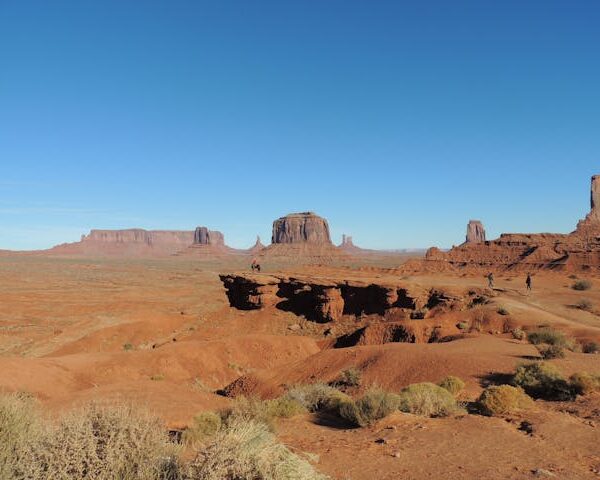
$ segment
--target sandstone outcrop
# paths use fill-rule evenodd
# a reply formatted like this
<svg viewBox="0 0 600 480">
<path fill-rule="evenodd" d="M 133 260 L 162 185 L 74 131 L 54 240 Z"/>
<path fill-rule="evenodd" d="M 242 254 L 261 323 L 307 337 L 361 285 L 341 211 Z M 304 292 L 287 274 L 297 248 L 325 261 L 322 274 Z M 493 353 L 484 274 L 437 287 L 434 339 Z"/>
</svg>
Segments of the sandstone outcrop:
<svg viewBox="0 0 600 480">
<path fill-rule="evenodd" d="M 320 245 L 331 245 L 329 227 L 326 219 L 319 216 L 312 212 L 301 212 L 287 215 L 278 219 L 273 222 L 272 241 L 273 244 L 289 244 L 306 243 Z"/>
<path fill-rule="evenodd" d="M 272 244 L 260 251 L 259 256 L 264 261 L 271 259 L 281 263 L 318 264 L 328 264 L 341 257 L 347 256 L 345 252 L 332 244 L 327 220 L 311 212 L 290 214 L 273 221 Z"/>
<path fill-rule="evenodd" d="M 193 243 L 199 245 L 224 245 L 224 236 L 221 232 L 217 231 L 210 231 L 207 227 L 201 226 L 197 227 L 194 233 L 194 239 Z"/>
<path fill-rule="evenodd" d="M 486 236 L 484 227 L 480 220 L 470 220 L 467 227 L 466 243 L 481 243 L 486 241 Z"/>
<path fill-rule="evenodd" d="M 339 321 L 344 316 L 359 317 L 363 315 L 375 315 L 382 316 L 391 313 L 409 318 L 413 314 L 424 310 L 431 311 L 442 308 L 449 309 L 463 308 L 470 303 L 475 296 L 482 292 L 472 291 L 455 291 L 437 288 L 428 289 L 419 285 L 388 281 L 374 283 L 369 281 L 345 279 L 333 277 L 329 278 L 295 277 L 279 275 L 241 273 L 220 275 L 230 304 L 234 308 L 245 310 L 263 309 L 271 307 L 305 316 L 309 320 L 321 323 Z"/>
<path fill-rule="evenodd" d="M 538 234 L 503 234 L 496 240 L 481 242 L 467 242 L 446 252 L 434 248 L 428 249 L 424 261 L 420 264 L 424 271 L 470 268 L 490 270 L 506 270 L 529 271 L 544 269 L 567 271 L 600 271 L 600 176 L 592 176 L 591 189 L 591 210 L 585 219 L 579 222 L 575 231 L 569 234 L 542 233 Z M 414 270 L 417 265 L 414 261 L 404 266 L 405 270 L 410 268 Z"/>
<path fill-rule="evenodd" d="M 170 255 L 184 249 L 194 242 L 194 231 L 147 230 L 134 228 L 119 230 L 104 230 L 94 229 L 87 235 L 82 235 L 81 240 L 77 242 L 62 244 L 52 248 L 47 252 L 52 254 L 102 256 L 106 255 L 113 256 L 157 256 Z"/>
</svg>

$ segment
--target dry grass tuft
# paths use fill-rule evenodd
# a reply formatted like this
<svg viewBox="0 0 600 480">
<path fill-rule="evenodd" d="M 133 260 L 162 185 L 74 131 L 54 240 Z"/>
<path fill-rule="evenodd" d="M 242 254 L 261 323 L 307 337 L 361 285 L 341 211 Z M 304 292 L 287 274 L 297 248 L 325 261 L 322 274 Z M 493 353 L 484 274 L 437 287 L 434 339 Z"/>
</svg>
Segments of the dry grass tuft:
<svg viewBox="0 0 600 480">
<path fill-rule="evenodd" d="M 446 390 L 456 397 L 464 388 L 465 384 L 463 380 L 457 377 L 451 375 L 446 377 L 437 384 Z"/>
<path fill-rule="evenodd" d="M 356 401 L 347 401 L 339 403 L 338 412 L 339 416 L 345 420 L 356 426 L 362 427 L 370 425 L 376 421 L 386 417 L 393 412 L 397 410 L 399 403 L 399 399 L 398 395 L 387 392 L 379 388 L 372 388 Z"/>
</svg>

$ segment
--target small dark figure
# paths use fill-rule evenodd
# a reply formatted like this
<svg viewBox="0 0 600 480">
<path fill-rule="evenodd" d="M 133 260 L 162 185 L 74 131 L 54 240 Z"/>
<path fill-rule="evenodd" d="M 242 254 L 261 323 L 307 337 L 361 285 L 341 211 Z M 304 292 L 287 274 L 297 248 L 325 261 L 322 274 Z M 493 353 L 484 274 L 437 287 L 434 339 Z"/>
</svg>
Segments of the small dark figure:
<svg viewBox="0 0 600 480">
<path fill-rule="evenodd" d="M 254 272 L 255 271 L 260 272 L 261 268 L 259 263 L 258 263 L 256 259 L 253 259 L 251 266 L 251 270 Z"/>
<path fill-rule="evenodd" d="M 526 288 L 529 293 L 532 289 L 532 279 L 530 274 L 528 272 L 526 280 Z"/>
<path fill-rule="evenodd" d="M 255 267 L 258 273 L 259 272 L 260 274 L 261 268 L 260 264 L 257 263 Z"/>
<path fill-rule="evenodd" d="M 487 275 L 488 283 L 489 288 L 493 289 L 494 287 L 494 277 L 492 272 L 491 272 Z"/>
</svg>

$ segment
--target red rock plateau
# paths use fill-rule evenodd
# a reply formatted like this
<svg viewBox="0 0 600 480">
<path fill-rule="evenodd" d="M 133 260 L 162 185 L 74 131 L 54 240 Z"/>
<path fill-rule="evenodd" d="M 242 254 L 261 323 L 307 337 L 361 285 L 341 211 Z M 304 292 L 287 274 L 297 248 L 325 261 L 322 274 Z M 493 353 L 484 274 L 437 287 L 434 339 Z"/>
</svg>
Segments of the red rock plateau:
<svg viewBox="0 0 600 480">
<path fill-rule="evenodd" d="M 569 234 L 542 233 L 538 234 L 502 234 L 497 240 L 485 241 L 483 227 L 470 221 L 468 229 L 467 242 L 446 252 L 434 247 L 427 251 L 424 261 L 408 266 L 407 270 L 420 270 L 424 271 L 456 269 L 533 271 L 542 270 L 552 270 L 574 272 L 588 272 L 600 270 L 600 176 L 593 176 L 592 180 L 591 195 L 591 210 L 585 219 L 579 222 L 575 231 Z"/>
</svg>

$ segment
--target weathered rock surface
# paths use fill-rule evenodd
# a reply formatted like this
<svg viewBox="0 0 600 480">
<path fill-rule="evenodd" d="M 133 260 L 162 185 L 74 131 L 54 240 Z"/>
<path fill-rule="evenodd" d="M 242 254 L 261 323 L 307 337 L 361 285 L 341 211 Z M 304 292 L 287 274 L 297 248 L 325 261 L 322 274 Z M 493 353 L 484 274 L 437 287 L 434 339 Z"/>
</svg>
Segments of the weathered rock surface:
<svg viewBox="0 0 600 480">
<path fill-rule="evenodd" d="M 254 254 L 258 253 L 264 249 L 265 247 L 262 243 L 259 235 L 257 238 L 255 244 L 248 250 L 250 254 Z"/>
<path fill-rule="evenodd" d="M 482 242 L 467 242 L 446 252 L 433 248 L 429 249 L 421 266 L 423 270 L 444 270 L 458 268 L 472 268 L 490 270 L 508 270 L 529 271 L 543 269 L 571 271 L 600 271 L 600 176 L 593 176 L 591 186 L 591 211 L 584 220 L 580 221 L 575 231 L 569 234 L 542 233 L 538 234 L 502 234 L 497 240 Z M 405 269 L 417 267 L 417 263 L 411 262 Z"/>
<path fill-rule="evenodd" d="M 480 220 L 470 220 L 467 227 L 466 243 L 481 243 L 486 241 L 486 236 L 484 227 Z"/>
<path fill-rule="evenodd" d="M 48 252 L 52 254 L 74 255 L 145 256 L 155 256 L 170 255 L 182 250 L 192 244 L 194 239 L 194 231 L 147 230 L 136 228 L 119 230 L 104 230 L 94 229 L 87 235 L 82 235 L 81 240 L 77 242 L 62 244 L 52 248 Z"/>
<path fill-rule="evenodd" d="M 332 245 L 327 220 L 319 216 L 312 212 L 305 212 L 290 214 L 273 221 L 272 244 L 284 244 L 307 243 L 319 245 Z"/>
<path fill-rule="evenodd" d="M 415 312 L 424 309 L 428 311 L 443 308 L 453 309 L 465 307 L 477 293 L 471 290 L 456 292 L 437 288 L 429 289 L 413 284 L 389 283 L 371 283 L 366 281 L 331 278 L 292 277 L 284 275 L 276 275 L 241 273 L 220 275 L 231 307 L 243 310 L 251 310 L 272 307 L 304 316 L 308 319 L 320 323 L 338 321 L 344 316 L 359 317 L 363 315 L 377 315 L 382 316 L 390 312 L 397 314 L 404 312 L 406 317 Z"/>
<path fill-rule="evenodd" d="M 224 236 L 221 232 L 217 231 L 211 231 L 206 227 L 200 226 L 195 229 L 194 235 L 194 239 L 193 243 L 200 245 L 224 245 Z"/>
</svg>

